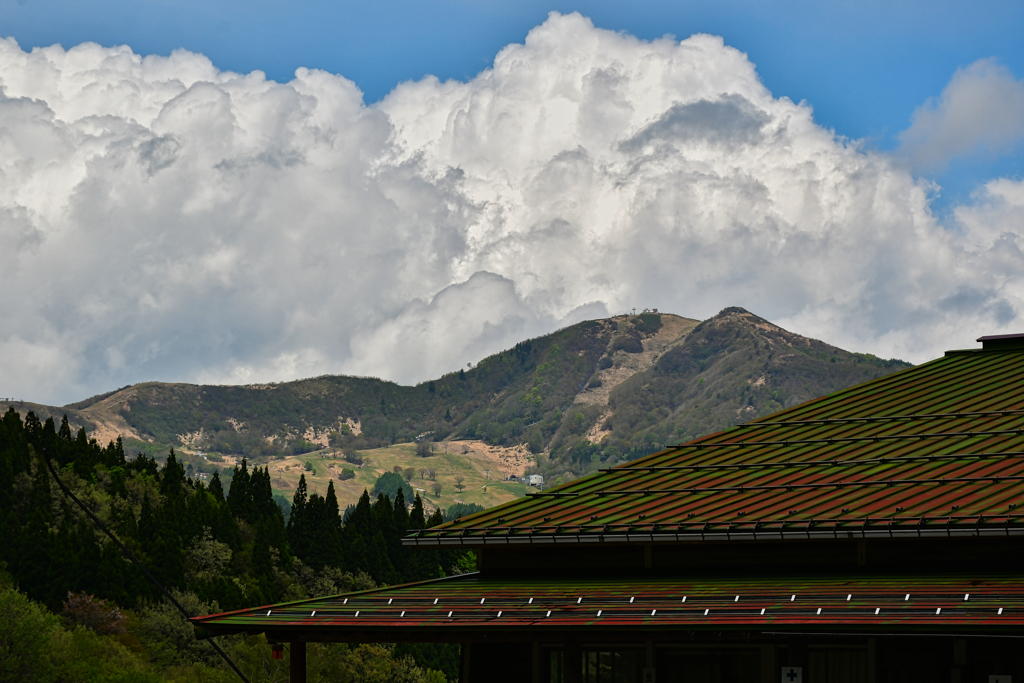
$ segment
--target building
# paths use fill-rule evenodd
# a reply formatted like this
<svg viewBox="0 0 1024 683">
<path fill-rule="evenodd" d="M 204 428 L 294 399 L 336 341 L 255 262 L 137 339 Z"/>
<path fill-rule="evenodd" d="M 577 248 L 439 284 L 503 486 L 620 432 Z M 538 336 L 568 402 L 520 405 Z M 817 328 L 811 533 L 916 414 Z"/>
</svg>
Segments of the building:
<svg viewBox="0 0 1024 683">
<path fill-rule="evenodd" d="M 463 576 L 192 619 L 201 638 L 232 632 L 266 633 L 271 642 L 291 643 L 293 680 L 304 680 L 305 641 L 462 642 L 462 680 L 568 683 L 625 681 L 749 683 L 888 683 L 920 681 L 1011 683 L 1024 677 L 1024 335 L 981 338 L 983 349 L 948 352 L 944 357 L 410 536 L 405 542 L 420 546 L 457 546 L 476 550 L 479 572 Z"/>
</svg>

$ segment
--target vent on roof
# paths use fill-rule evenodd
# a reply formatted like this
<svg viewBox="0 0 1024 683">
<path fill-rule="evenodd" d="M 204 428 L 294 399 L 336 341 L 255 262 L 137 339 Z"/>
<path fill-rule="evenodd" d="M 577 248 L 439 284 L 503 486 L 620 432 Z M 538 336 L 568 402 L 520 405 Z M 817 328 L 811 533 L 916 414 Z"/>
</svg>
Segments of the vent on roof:
<svg viewBox="0 0 1024 683">
<path fill-rule="evenodd" d="M 1004 350 L 1019 349 L 1024 350 L 1024 334 L 1008 334 L 1006 335 L 993 335 L 980 337 L 976 341 L 981 342 L 983 346 L 983 350 Z"/>
</svg>

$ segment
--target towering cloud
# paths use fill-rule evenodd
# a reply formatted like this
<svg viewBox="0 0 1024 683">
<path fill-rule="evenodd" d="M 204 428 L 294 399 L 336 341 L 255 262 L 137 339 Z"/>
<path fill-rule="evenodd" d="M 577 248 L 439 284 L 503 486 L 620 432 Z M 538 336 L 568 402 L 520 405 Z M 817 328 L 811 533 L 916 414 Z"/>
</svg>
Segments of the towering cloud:
<svg viewBox="0 0 1024 683">
<path fill-rule="evenodd" d="M 981 333 L 1010 329 L 1022 308 L 1019 187 L 995 184 L 947 230 L 930 212 L 927 186 L 885 155 L 866 152 L 816 125 L 810 107 L 771 96 L 746 56 L 711 36 L 649 42 L 598 29 L 580 15 L 554 15 L 468 83 L 425 80 L 402 84 L 380 103 L 367 107 L 355 85 L 341 77 L 302 68 L 288 84 L 219 71 L 203 56 L 178 51 L 166 59 L 92 45 L 24 51 L 11 41 L 0 42 L 0 251 L 4 295 L 0 302 L 0 394 L 60 402 L 144 379 L 241 382 L 340 372 L 377 375 L 408 382 L 435 376 L 520 340 L 578 320 L 650 305 L 700 318 L 728 305 L 742 305 L 799 331 L 862 350 L 920 360 Z"/>
</svg>

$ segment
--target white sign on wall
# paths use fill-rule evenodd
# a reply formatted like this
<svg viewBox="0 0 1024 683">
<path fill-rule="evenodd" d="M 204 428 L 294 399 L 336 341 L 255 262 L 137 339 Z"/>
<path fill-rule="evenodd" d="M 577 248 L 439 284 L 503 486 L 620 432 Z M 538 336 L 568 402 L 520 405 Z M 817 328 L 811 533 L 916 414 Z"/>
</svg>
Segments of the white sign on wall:
<svg viewBox="0 0 1024 683">
<path fill-rule="evenodd" d="M 802 667 L 782 667 L 781 683 L 802 683 Z"/>
</svg>

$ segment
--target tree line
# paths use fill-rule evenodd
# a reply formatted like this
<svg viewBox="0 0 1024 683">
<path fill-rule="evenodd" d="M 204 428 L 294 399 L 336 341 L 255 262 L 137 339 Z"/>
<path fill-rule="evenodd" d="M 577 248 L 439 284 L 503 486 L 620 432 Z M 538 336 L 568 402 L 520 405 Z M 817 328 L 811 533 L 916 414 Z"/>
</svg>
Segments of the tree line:
<svg viewBox="0 0 1024 683">
<path fill-rule="evenodd" d="M 332 482 L 325 494 L 309 493 L 303 476 L 294 495 L 289 520 L 274 500 L 268 468 L 237 464 L 227 491 L 216 473 L 207 484 L 189 477 L 172 449 L 163 466 L 144 454 L 128 459 L 120 439 L 102 447 L 82 429 L 73 434 L 65 417 L 58 428 L 52 419 L 42 422 L 31 412 L 23 420 L 13 408 L 0 418 L 0 538 L 0 566 L 22 593 L 57 613 L 65 609 L 70 594 L 84 594 L 121 608 L 140 610 L 143 605 L 160 603 L 160 593 L 55 485 L 42 457 L 49 456 L 62 481 L 89 507 L 168 589 L 189 595 L 222 611 L 388 584 L 439 577 L 471 569 L 470 557 L 464 551 L 415 549 L 400 544 L 408 530 L 425 528 L 444 521 L 440 509 L 428 517 L 418 496 L 408 506 L 400 490 L 393 500 L 383 493 L 373 499 L 365 492 L 343 523 Z M 452 653 L 434 651 L 410 652 L 442 669 L 452 669 Z"/>
</svg>

